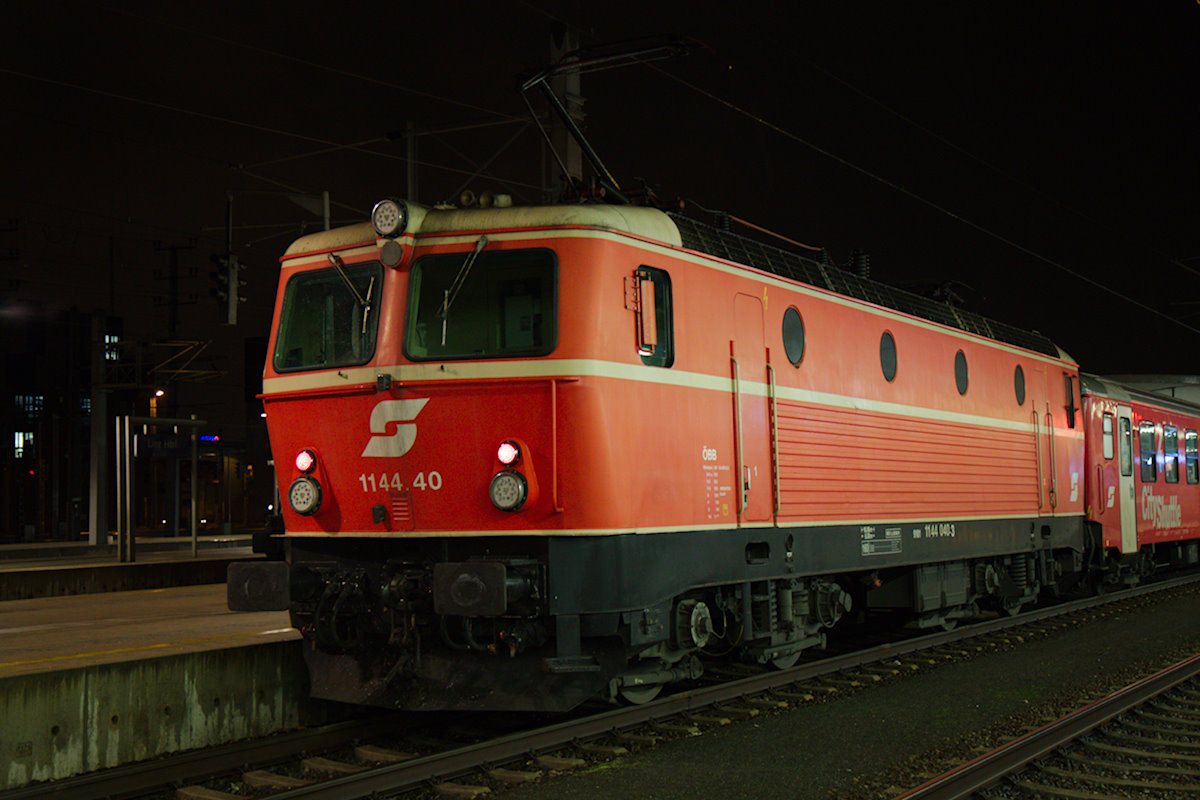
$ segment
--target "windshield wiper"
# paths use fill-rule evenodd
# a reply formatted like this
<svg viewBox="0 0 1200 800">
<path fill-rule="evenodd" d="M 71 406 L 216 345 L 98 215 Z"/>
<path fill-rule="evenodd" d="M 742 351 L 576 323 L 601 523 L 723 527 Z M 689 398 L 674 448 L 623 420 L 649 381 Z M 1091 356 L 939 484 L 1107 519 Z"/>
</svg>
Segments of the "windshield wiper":
<svg viewBox="0 0 1200 800">
<path fill-rule="evenodd" d="M 363 311 L 360 335 L 365 335 L 368 317 L 371 309 L 371 299 L 375 276 L 371 276 L 365 298 L 360 294 L 344 270 L 341 259 L 334 253 L 328 253 L 328 259 L 337 271 L 344 283 Z"/>
<path fill-rule="evenodd" d="M 445 347 L 446 333 L 446 322 L 450 306 L 456 298 L 464 283 L 473 264 L 488 242 L 487 235 L 481 235 L 477 241 L 473 251 L 469 254 L 456 275 L 449 289 L 445 290 L 443 303 L 438 314 L 442 321 L 442 331 L 441 346 Z"/>
</svg>

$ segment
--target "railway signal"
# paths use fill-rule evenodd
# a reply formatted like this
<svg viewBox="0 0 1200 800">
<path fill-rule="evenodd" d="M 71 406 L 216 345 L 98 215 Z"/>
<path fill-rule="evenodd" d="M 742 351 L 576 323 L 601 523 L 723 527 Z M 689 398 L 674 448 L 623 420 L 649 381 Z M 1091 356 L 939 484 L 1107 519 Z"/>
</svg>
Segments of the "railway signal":
<svg viewBox="0 0 1200 800">
<path fill-rule="evenodd" d="M 239 294 L 241 286 L 245 286 L 245 281 L 239 278 L 239 272 L 247 268 L 240 264 L 236 255 L 213 255 L 209 257 L 219 268 L 209 273 L 215 285 L 209 292 L 218 299 L 226 314 L 225 324 L 233 325 L 237 324 L 237 311 L 239 303 L 245 302 L 245 298 Z"/>
</svg>

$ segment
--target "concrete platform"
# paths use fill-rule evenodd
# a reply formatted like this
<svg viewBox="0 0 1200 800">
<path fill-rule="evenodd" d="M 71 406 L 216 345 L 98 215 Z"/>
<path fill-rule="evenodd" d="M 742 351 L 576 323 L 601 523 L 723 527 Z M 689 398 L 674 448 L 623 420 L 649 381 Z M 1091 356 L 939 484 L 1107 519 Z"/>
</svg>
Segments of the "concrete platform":
<svg viewBox="0 0 1200 800">
<path fill-rule="evenodd" d="M 231 562 L 263 558 L 252 551 L 250 534 L 200 537 L 197 557 L 191 557 L 191 538 L 138 539 L 135 563 L 119 563 L 114 545 L 89 546 L 85 543 L 53 543 L 0 545 L 0 601 L 79 594 L 161 588 L 224 582 L 227 568 Z"/>
<path fill-rule="evenodd" d="M 299 633 L 290 627 L 286 612 L 233 613 L 227 610 L 224 584 L 166 589 L 0 602 L 0 741 L 0 791 L 153 757 L 166 753 L 226 743 L 327 721 L 340 708 L 309 700 L 307 675 L 299 647 Z"/>
<path fill-rule="evenodd" d="M 8 561 L 28 561 L 42 559 L 108 557 L 115 559 L 117 551 L 115 541 L 116 533 L 109 533 L 105 543 L 91 545 L 81 537 L 79 541 L 50 541 L 0 544 L 0 569 Z M 191 543 L 190 535 L 182 536 L 137 536 L 136 549 L 138 555 L 162 552 L 190 553 Z M 206 551 L 220 550 L 224 548 L 243 548 L 251 546 L 252 534 L 248 532 L 234 532 L 227 534 L 203 533 L 197 536 L 199 549 Z"/>
</svg>

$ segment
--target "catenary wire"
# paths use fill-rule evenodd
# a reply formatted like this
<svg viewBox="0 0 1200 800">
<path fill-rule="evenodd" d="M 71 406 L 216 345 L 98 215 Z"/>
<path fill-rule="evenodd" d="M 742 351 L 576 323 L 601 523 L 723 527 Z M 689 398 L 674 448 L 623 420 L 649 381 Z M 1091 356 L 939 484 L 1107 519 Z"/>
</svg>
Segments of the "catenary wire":
<svg viewBox="0 0 1200 800">
<path fill-rule="evenodd" d="M 1042 262 L 1102 291 L 1200 336 L 1200 329 L 1187 324 L 1147 304 L 1114 289 L 979 223 L 973 221 L 899 184 L 867 169 L 782 127 L 738 105 L 653 64 L 642 62 L 649 68 L 742 116 L 814 151 L 844 166 L 892 189 L 928 207 L 1024 254 Z"/>
<path fill-rule="evenodd" d="M 505 118 L 511 121 L 523 120 L 523 116 L 509 114 L 429 92 L 405 86 L 370 75 L 365 75 L 341 68 L 284 53 L 200 30 L 192 26 L 181 25 L 164 20 L 135 13 L 127 9 L 115 7 L 105 7 L 111 13 L 122 14 L 232 46 L 239 47 L 261 54 L 361 81 L 374 84 L 382 87 Z"/>
</svg>

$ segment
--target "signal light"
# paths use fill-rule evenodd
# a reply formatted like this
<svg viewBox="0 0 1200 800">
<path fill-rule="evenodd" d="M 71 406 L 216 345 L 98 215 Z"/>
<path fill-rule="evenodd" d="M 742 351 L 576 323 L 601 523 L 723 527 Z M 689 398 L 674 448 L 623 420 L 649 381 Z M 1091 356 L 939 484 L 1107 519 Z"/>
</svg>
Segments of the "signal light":
<svg viewBox="0 0 1200 800">
<path fill-rule="evenodd" d="M 504 441 L 499 446 L 497 450 L 497 458 L 504 466 L 510 466 L 518 461 L 520 457 L 520 449 L 517 444 L 511 441 Z"/>
<path fill-rule="evenodd" d="M 312 471 L 316 464 L 316 456 L 311 450 L 305 449 L 296 454 L 295 461 L 296 470 L 306 474 Z"/>
</svg>

